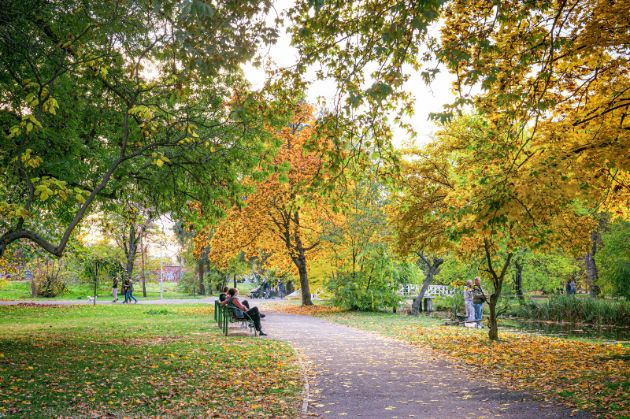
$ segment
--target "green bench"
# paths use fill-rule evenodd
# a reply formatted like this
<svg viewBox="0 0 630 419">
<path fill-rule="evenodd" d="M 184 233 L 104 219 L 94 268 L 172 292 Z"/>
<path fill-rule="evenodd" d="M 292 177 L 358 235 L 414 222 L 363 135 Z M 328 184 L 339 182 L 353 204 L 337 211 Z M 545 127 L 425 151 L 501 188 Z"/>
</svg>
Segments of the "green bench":
<svg viewBox="0 0 630 419">
<path fill-rule="evenodd" d="M 215 307 L 214 318 L 217 323 L 218 327 L 222 328 L 224 335 L 228 336 L 229 326 L 232 323 L 238 323 L 242 328 L 246 328 L 256 336 L 257 336 L 257 332 L 255 328 L 254 321 L 245 312 L 242 318 L 236 316 L 236 312 L 237 308 L 235 306 L 228 304 L 223 307 L 217 299 L 215 302 Z"/>
</svg>

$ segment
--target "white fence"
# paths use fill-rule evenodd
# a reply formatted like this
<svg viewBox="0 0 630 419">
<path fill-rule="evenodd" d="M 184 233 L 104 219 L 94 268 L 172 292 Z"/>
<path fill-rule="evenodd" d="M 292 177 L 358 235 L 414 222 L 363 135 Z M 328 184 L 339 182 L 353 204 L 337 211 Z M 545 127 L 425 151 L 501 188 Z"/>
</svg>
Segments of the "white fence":
<svg viewBox="0 0 630 419">
<path fill-rule="evenodd" d="M 425 296 L 449 296 L 454 295 L 457 290 L 449 286 L 443 285 L 429 285 L 426 291 Z M 403 285 L 399 292 L 401 295 L 414 297 L 418 295 L 421 289 L 421 285 L 411 284 Z"/>
</svg>

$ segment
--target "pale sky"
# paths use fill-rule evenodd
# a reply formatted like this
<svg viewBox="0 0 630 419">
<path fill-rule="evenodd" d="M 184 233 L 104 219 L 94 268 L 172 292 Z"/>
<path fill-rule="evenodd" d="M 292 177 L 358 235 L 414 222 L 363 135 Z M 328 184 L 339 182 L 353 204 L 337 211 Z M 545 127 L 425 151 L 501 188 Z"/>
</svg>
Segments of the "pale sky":
<svg viewBox="0 0 630 419">
<path fill-rule="evenodd" d="M 425 144 L 430 141 L 432 135 L 436 129 L 436 125 L 427 119 L 430 113 L 441 111 L 443 105 L 452 102 L 454 98 L 451 88 L 454 77 L 442 69 L 430 86 L 426 86 L 418 74 L 413 75 L 406 84 L 406 89 L 415 96 L 415 114 L 410 121 L 417 134 L 415 145 Z M 277 43 L 261 51 L 264 56 L 272 60 L 277 67 L 289 67 L 297 62 L 297 50 L 290 45 L 291 40 L 284 27 L 280 31 L 280 36 Z M 310 72 L 313 82 L 307 94 L 307 100 L 314 105 L 319 97 L 323 97 L 329 101 L 335 96 L 335 83 L 331 80 L 315 80 L 314 72 Z M 243 68 L 245 75 L 255 89 L 261 88 L 265 80 L 265 71 L 261 68 L 256 68 L 247 63 Z M 406 132 L 395 130 L 396 137 L 394 143 L 397 147 L 409 142 L 409 138 Z M 292 0 L 277 0 L 274 5 L 277 11 L 281 13 L 289 8 L 295 2 Z M 437 30 L 437 24 L 428 30 L 434 34 Z M 273 12 L 269 19 L 276 18 Z"/>
</svg>

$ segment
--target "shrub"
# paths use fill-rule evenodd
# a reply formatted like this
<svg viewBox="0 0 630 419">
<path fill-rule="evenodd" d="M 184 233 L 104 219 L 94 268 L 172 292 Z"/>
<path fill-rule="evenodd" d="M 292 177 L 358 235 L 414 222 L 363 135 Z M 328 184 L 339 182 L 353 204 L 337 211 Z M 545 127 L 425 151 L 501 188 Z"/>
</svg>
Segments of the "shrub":
<svg viewBox="0 0 630 419">
<path fill-rule="evenodd" d="M 609 325 L 630 326 L 630 302 L 619 300 L 610 300 L 587 298 L 578 298 L 574 296 L 553 296 L 547 302 L 541 303 L 536 303 L 530 302 L 514 308 L 512 314 L 521 317 L 542 320 L 580 322 L 604 325 Z"/>
<path fill-rule="evenodd" d="M 33 280 L 32 285 L 34 293 L 34 296 L 38 296 L 51 298 L 61 295 L 67 291 L 66 278 L 66 273 L 63 269 L 63 265 L 61 261 L 53 261 L 47 259 L 45 262 L 40 264 L 35 270 L 33 274 Z"/>
<path fill-rule="evenodd" d="M 453 295 L 447 296 L 441 296 L 434 299 L 433 306 L 434 311 L 448 311 L 450 318 L 455 318 L 455 314 L 460 313 L 460 314 L 465 312 L 464 305 L 463 293 L 456 291 Z"/>
<path fill-rule="evenodd" d="M 339 273 L 335 278 L 328 281 L 327 287 L 333 294 L 332 302 L 335 306 L 351 310 L 372 311 L 376 311 L 384 309 L 390 309 L 399 305 L 403 298 L 398 292 L 398 285 L 392 281 L 388 281 L 382 276 L 375 278 L 371 278 L 360 272 L 355 273 Z"/>
<path fill-rule="evenodd" d="M 351 310 L 376 311 L 398 307 L 403 298 L 398 292 L 402 284 L 416 283 L 419 278 L 419 269 L 413 264 L 396 262 L 385 244 L 377 244 L 369 248 L 359 264 L 360 270 L 354 272 L 344 271 L 338 271 L 325 285 L 333 296 L 332 301 L 335 306 Z"/>
<path fill-rule="evenodd" d="M 177 285 L 177 289 L 181 292 L 193 295 L 199 292 L 199 282 L 197 272 L 184 271 Z"/>
</svg>

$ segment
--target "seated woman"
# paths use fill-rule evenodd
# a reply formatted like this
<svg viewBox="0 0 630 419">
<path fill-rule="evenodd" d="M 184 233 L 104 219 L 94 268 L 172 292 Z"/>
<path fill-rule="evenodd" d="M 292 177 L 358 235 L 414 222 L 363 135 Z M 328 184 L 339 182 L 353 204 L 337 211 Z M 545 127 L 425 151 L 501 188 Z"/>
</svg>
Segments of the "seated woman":
<svg viewBox="0 0 630 419">
<path fill-rule="evenodd" d="M 228 287 L 224 287 L 221 294 L 219 296 L 219 301 L 221 302 L 225 301 L 227 297 Z"/>
<path fill-rule="evenodd" d="M 220 304 L 224 306 L 228 304 L 232 304 L 237 308 L 248 315 L 252 320 L 256 329 L 259 333 L 260 336 L 266 336 L 266 334 L 262 331 L 261 326 L 261 315 L 257 307 L 249 308 L 245 306 L 240 302 L 236 296 L 238 295 L 238 290 L 235 288 L 230 288 L 227 292 L 227 298 Z"/>
</svg>

